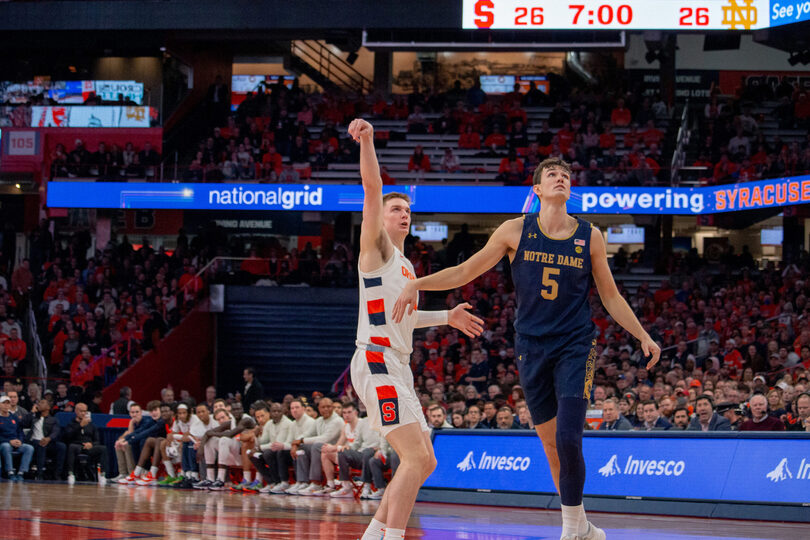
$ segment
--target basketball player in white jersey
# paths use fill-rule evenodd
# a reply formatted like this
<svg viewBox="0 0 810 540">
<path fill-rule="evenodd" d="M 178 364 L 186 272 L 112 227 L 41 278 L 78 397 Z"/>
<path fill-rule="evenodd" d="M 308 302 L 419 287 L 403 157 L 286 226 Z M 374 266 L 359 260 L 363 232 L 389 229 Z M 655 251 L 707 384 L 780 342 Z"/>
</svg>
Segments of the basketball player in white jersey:
<svg viewBox="0 0 810 540">
<path fill-rule="evenodd" d="M 401 464 L 385 492 L 375 516 L 361 540 L 402 539 L 420 486 L 435 468 L 436 462 L 424 415 L 414 389 L 413 376 L 409 366 L 414 328 L 449 324 L 472 337 L 480 335 L 483 329 L 483 321 L 466 311 L 471 305 L 463 304 L 449 311 L 427 312 L 417 310 L 397 323 L 393 322 L 391 311 L 406 282 L 415 279 L 413 266 L 403 254 L 404 241 L 410 230 L 410 200 L 406 194 L 390 193 L 383 197 L 380 173 L 374 146 L 372 126 L 366 120 L 356 119 L 349 126 L 348 132 L 360 145 L 360 165 L 364 196 L 364 203 L 358 264 L 360 280 L 360 304 L 356 351 L 351 364 L 351 376 L 354 389 L 367 408 L 370 424 L 379 430 L 400 457 Z"/>
</svg>

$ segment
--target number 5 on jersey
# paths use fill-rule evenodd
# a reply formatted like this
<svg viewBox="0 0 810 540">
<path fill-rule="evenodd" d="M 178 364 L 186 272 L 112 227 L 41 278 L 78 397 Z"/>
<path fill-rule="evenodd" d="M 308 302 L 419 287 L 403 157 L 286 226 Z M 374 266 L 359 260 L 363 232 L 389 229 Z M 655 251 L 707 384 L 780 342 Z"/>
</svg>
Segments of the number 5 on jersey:
<svg viewBox="0 0 810 540">
<path fill-rule="evenodd" d="M 560 275 L 560 269 L 558 268 L 545 267 L 543 270 L 542 281 L 543 289 L 541 289 L 541 297 L 547 300 L 555 300 L 558 295 L 558 282 L 552 277 Z"/>
</svg>

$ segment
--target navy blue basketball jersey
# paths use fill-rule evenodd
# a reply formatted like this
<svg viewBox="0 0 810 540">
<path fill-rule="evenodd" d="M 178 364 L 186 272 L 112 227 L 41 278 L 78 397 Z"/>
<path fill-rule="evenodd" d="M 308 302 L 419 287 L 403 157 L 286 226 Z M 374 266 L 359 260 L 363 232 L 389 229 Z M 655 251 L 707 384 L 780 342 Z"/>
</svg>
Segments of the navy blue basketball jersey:
<svg viewBox="0 0 810 540">
<path fill-rule="evenodd" d="M 519 333 L 541 337 L 554 336 L 576 332 L 590 334 L 594 327 L 588 298 L 591 280 L 590 240 L 591 234 L 591 224 L 577 217 L 578 225 L 573 235 L 565 239 L 550 238 L 543 233 L 537 213 L 525 215 L 521 237 L 517 251 L 511 266 L 517 301 L 515 328 Z"/>
</svg>

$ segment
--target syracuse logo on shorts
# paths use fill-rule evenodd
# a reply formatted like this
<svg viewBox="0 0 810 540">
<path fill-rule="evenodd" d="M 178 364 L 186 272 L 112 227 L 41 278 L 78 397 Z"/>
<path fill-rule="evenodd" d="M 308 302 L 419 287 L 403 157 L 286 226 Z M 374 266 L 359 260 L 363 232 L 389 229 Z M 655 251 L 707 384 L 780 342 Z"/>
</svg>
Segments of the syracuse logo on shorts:
<svg viewBox="0 0 810 540">
<path fill-rule="evenodd" d="M 398 398 L 396 390 L 393 385 L 376 387 L 376 391 L 381 414 L 381 424 L 385 426 L 399 423 Z"/>
</svg>

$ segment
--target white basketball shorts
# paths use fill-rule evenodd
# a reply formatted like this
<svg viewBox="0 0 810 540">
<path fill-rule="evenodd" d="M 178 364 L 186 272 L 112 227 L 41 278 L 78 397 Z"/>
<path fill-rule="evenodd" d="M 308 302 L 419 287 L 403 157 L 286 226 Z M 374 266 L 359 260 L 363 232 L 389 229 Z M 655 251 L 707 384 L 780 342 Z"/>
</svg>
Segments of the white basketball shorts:
<svg viewBox="0 0 810 540">
<path fill-rule="evenodd" d="M 413 376 L 409 363 L 404 363 L 400 360 L 401 354 L 389 348 L 371 344 L 365 348 L 357 348 L 351 363 L 351 376 L 353 388 L 367 409 L 368 417 L 372 427 L 380 431 L 383 436 L 403 425 L 417 423 L 423 432 L 429 430 L 418 398 L 414 388 Z"/>
</svg>

